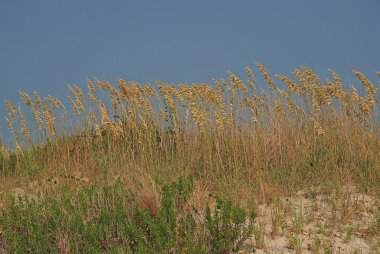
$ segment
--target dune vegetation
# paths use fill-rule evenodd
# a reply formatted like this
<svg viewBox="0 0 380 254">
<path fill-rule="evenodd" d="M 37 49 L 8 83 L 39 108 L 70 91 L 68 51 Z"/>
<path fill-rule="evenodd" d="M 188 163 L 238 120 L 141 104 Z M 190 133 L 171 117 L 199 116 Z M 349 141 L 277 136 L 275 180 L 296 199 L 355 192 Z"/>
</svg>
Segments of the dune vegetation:
<svg viewBox="0 0 380 254">
<path fill-rule="evenodd" d="M 157 81 L 154 85 L 120 80 L 116 84 L 96 79 L 88 80 L 86 91 L 75 85 L 68 85 L 68 98 L 40 97 L 37 91 L 32 94 L 20 92 L 20 103 L 5 102 L 8 113 L 6 121 L 11 141 L 1 143 L 0 158 L 0 253 L 81 253 L 225 253 L 270 248 L 262 236 L 268 233 L 272 238 L 286 236 L 288 249 L 297 253 L 307 250 L 311 253 L 334 253 L 334 243 L 328 243 L 330 225 L 315 226 L 309 245 L 301 236 L 304 232 L 295 224 L 303 222 L 295 215 L 289 228 L 281 211 L 287 210 L 280 201 L 304 192 L 313 197 L 324 195 L 331 201 L 332 211 L 340 211 L 328 220 L 345 226 L 351 223 L 360 204 L 346 195 L 348 189 L 379 200 L 380 194 L 380 125 L 377 86 L 362 73 L 354 70 L 356 77 L 355 86 L 347 87 L 337 73 L 330 69 L 331 77 L 322 78 L 305 66 L 295 69 L 292 77 L 270 74 L 263 64 L 257 63 L 257 75 L 250 67 L 246 67 L 247 78 L 240 78 L 228 70 L 228 79 L 215 80 L 214 84 L 169 84 Z M 366 245 L 363 253 L 380 249 L 380 208 L 377 200 L 365 209 L 372 209 L 366 228 L 353 228 L 341 227 L 342 238 L 360 234 Z M 271 208 L 271 226 L 269 232 L 256 220 L 263 205 L 276 205 Z M 266 84 L 259 84 L 254 77 L 261 74 Z M 247 248 L 247 240 L 254 238 Z"/>
</svg>

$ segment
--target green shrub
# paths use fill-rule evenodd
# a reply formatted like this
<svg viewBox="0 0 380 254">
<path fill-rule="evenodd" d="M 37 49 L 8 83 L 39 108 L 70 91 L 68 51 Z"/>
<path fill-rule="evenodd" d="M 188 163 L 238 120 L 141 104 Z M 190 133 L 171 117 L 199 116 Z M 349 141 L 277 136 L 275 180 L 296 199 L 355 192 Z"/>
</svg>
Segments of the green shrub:
<svg viewBox="0 0 380 254">
<path fill-rule="evenodd" d="M 225 201 L 217 198 L 217 205 L 213 214 L 210 209 L 209 205 L 206 210 L 206 221 L 209 237 L 209 248 L 212 253 L 228 253 L 238 251 L 241 247 L 245 240 L 253 234 L 253 223 L 255 215 L 252 211 L 248 218 L 245 210 L 237 206 L 233 205 L 231 200 Z"/>
<path fill-rule="evenodd" d="M 217 208 L 213 212 L 207 208 L 205 221 L 196 221 L 187 203 L 193 187 L 192 180 L 181 178 L 176 183 L 162 187 L 162 198 L 158 212 L 154 214 L 148 209 L 143 209 L 138 206 L 133 194 L 120 182 L 99 189 L 92 187 L 78 191 L 65 186 L 58 196 L 50 195 L 39 201 L 30 201 L 26 198 L 11 202 L 8 209 L 3 211 L 0 217 L 0 226 L 8 253 L 60 253 L 67 251 L 74 253 L 201 253 L 225 253 L 238 250 L 241 245 L 252 233 L 253 226 L 252 222 L 253 216 L 248 217 L 245 210 L 233 205 L 231 201 L 218 200 Z"/>
</svg>

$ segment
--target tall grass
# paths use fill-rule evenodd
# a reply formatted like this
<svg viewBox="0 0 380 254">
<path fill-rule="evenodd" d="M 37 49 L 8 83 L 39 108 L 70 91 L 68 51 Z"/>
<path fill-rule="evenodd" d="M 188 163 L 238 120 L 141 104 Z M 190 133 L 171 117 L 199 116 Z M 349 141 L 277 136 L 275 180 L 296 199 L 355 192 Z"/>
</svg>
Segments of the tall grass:
<svg viewBox="0 0 380 254">
<path fill-rule="evenodd" d="M 76 86 L 69 85 L 68 105 L 64 105 L 59 99 L 51 96 L 41 99 L 37 91 L 30 95 L 24 92 L 20 93 L 22 104 L 18 105 L 5 101 L 8 112 L 6 120 L 12 139 L 9 147 L 2 146 L 0 157 L 1 182 L 4 189 L 35 179 L 43 179 L 76 171 L 88 176 L 92 183 L 110 182 L 118 175 L 132 188 L 143 189 L 155 183 L 168 183 L 180 176 L 192 175 L 199 184 L 209 191 L 221 193 L 248 207 L 259 201 L 270 201 L 273 197 L 311 186 L 333 186 L 354 185 L 376 195 L 380 194 L 379 107 L 376 86 L 359 71 L 353 71 L 366 92 L 360 95 L 356 87 L 347 88 L 337 73 L 331 71 L 331 78 L 323 80 L 305 65 L 295 70 L 293 79 L 281 74 L 272 76 L 262 63 L 258 63 L 258 68 L 268 86 L 257 84 L 253 70 L 247 66 L 247 79 L 243 80 L 229 71 L 227 79 L 216 80 L 214 84 L 199 83 L 174 85 L 158 82 L 154 85 L 119 80 L 116 85 L 100 80 L 87 80 L 87 92 Z"/>
</svg>

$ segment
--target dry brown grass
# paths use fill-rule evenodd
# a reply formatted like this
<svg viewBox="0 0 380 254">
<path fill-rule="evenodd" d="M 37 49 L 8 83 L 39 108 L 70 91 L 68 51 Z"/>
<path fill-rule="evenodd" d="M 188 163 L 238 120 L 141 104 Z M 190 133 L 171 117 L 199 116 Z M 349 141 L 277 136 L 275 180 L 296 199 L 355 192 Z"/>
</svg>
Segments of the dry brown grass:
<svg viewBox="0 0 380 254">
<path fill-rule="evenodd" d="M 12 147 L 1 149 L 2 161 L 0 187 L 2 192 L 11 186 L 26 185 L 30 181 L 79 171 L 91 180 L 92 184 L 111 181 L 115 175 L 121 176 L 133 189 L 141 191 L 143 205 L 155 212 L 158 197 L 149 191 L 152 182 L 159 184 L 171 181 L 181 175 L 192 175 L 200 186 L 207 186 L 207 191 L 229 196 L 247 207 L 262 201 L 267 202 L 280 195 L 287 195 L 299 189 L 315 185 L 341 186 L 349 183 L 357 186 L 366 192 L 379 195 L 380 167 L 379 143 L 378 99 L 375 86 L 360 72 L 354 71 L 365 91 L 364 95 L 355 88 L 346 88 L 338 74 L 331 70 L 332 80 L 324 82 L 309 68 L 302 66 L 294 71 L 295 81 L 282 74 L 275 75 L 281 83 L 277 84 L 264 65 L 258 62 L 258 67 L 270 89 L 260 90 L 252 69 L 245 68 L 249 80 L 245 81 L 229 71 L 227 80 L 223 79 L 213 84 L 184 84 L 174 85 L 156 81 L 156 86 L 119 80 L 116 86 L 107 81 L 95 80 L 87 82 L 88 99 L 78 86 L 67 85 L 71 94 L 68 98 L 71 107 L 67 107 L 56 97 L 41 98 L 36 91 L 33 98 L 23 91 L 19 95 L 25 107 L 5 101 L 8 112 L 7 125 L 12 137 Z M 149 177 L 150 181 L 138 181 L 142 174 Z"/>
</svg>

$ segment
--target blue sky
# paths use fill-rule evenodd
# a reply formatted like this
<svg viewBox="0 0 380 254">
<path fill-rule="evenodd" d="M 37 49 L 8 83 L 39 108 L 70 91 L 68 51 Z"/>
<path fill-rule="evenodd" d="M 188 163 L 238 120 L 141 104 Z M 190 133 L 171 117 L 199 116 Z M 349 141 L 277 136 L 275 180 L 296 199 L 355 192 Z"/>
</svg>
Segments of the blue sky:
<svg viewBox="0 0 380 254">
<path fill-rule="evenodd" d="M 67 92 L 66 83 L 76 84 L 84 88 L 87 78 L 95 77 L 113 82 L 120 78 L 145 82 L 160 80 L 168 82 L 209 82 L 213 79 L 225 76 L 228 69 L 243 77 L 245 65 L 254 66 L 256 61 L 262 61 L 272 74 L 281 73 L 291 75 L 292 70 L 302 64 L 313 68 L 318 74 L 326 75 L 328 67 L 334 69 L 347 81 L 355 83 L 351 70 L 355 68 L 365 73 L 368 77 L 377 82 L 375 71 L 380 69 L 380 0 L 353 0 L 285 1 L 231 1 L 177 1 L 140 1 L 68 0 L 64 1 L 44 0 L 23 1 L 13 0 L 0 0 L 0 100 L 9 99 L 17 103 L 19 90 L 30 92 L 37 90 L 43 95 L 52 95 L 62 98 Z M 0 110 L 1 124 L 4 118 L 4 105 Z"/>
</svg>

